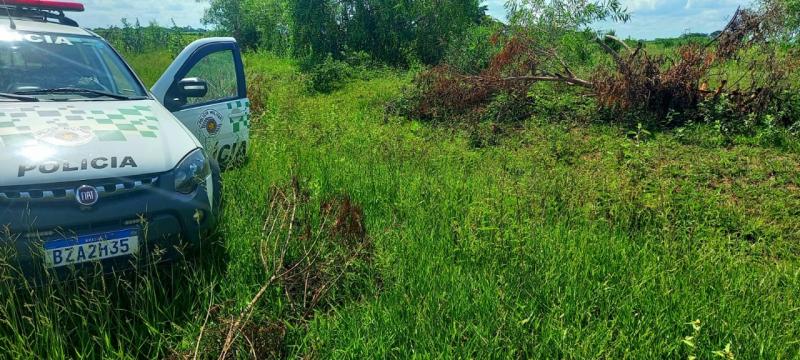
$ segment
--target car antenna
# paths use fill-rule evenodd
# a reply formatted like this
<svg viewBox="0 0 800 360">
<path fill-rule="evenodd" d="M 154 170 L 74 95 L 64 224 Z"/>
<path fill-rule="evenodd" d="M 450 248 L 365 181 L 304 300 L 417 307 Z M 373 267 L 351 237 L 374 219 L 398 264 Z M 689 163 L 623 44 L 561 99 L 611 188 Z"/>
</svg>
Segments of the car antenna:
<svg viewBox="0 0 800 360">
<path fill-rule="evenodd" d="M 10 10 L 7 5 L 6 0 L 2 0 L 3 6 L 6 10 L 6 12 L 10 23 L 9 27 L 10 25 L 11 30 L 16 30 L 16 25 L 11 15 Z"/>
</svg>

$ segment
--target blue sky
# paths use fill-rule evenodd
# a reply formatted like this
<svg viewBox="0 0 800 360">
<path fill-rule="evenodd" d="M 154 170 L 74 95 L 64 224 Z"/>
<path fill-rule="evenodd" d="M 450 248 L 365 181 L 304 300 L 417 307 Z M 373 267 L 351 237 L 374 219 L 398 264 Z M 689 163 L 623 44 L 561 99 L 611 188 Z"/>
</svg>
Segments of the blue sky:
<svg viewBox="0 0 800 360">
<path fill-rule="evenodd" d="M 618 34 L 624 37 L 642 38 L 671 37 L 687 32 L 703 32 L 708 33 L 722 28 L 739 5 L 748 6 L 752 0 L 621 0 L 632 14 L 631 22 L 624 24 L 598 24 L 597 28 L 615 28 Z M 194 0 L 136 0 L 132 1 L 114 0 L 81 0 L 86 4 L 87 12 L 73 15 L 84 27 L 96 27 L 119 23 L 121 18 L 126 17 L 132 20 L 138 18 L 144 24 L 154 19 L 162 24 L 169 24 L 172 17 L 178 25 L 199 27 L 205 3 Z M 504 0 L 486 0 L 491 15 L 501 19 L 505 17 Z"/>
<path fill-rule="evenodd" d="M 171 25 L 170 19 L 174 19 L 179 26 L 186 26 L 201 27 L 200 21 L 208 2 L 198 2 L 194 0 L 70 0 L 85 3 L 86 11 L 82 13 L 73 13 L 69 15 L 77 20 L 82 26 L 92 28 L 120 24 L 122 18 L 127 18 L 132 22 L 138 18 L 143 25 L 153 20 L 163 25 Z"/>
<path fill-rule="evenodd" d="M 618 35 L 640 39 L 651 39 L 661 37 L 673 37 L 688 32 L 698 32 L 709 33 L 723 28 L 728 22 L 738 6 L 746 7 L 751 4 L 753 0 L 620 0 L 632 15 L 631 21 L 624 24 L 614 23 L 594 25 L 600 29 L 615 29 Z M 488 0 L 486 2 L 490 9 L 490 14 L 498 18 L 504 18 L 505 14 L 504 4 L 506 0 Z"/>
</svg>

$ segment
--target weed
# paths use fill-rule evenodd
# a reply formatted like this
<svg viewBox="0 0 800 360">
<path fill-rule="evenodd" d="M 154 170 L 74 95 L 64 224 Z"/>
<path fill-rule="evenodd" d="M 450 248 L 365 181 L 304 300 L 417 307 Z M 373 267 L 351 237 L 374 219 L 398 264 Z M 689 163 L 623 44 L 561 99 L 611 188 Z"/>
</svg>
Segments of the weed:
<svg viewBox="0 0 800 360">
<path fill-rule="evenodd" d="M 334 59 L 332 55 L 328 54 L 322 62 L 312 64 L 308 72 L 310 77 L 311 91 L 316 91 L 324 93 L 328 93 L 338 89 L 344 86 L 346 80 L 353 75 L 353 70 L 346 62 Z"/>
<path fill-rule="evenodd" d="M 695 122 L 674 131 L 643 133 L 652 126 L 644 119 L 630 119 L 631 125 L 596 121 L 590 112 L 587 122 L 554 121 L 536 115 L 508 128 L 481 122 L 480 141 L 492 146 L 473 147 L 470 127 L 444 127 L 383 116 L 386 102 L 399 98 L 410 75 L 386 70 L 367 80 L 350 80 L 331 94 L 305 93 L 302 73 L 292 61 L 253 53 L 245 55 L 249 71 L 261 73 L 269 93 L 254 125 L 248 165 L 225 173 L 225 219 L 220 228 L 219 248 L 204 254 L 202 260 L 129 275 L 82 279 L 43 288 L 15 288 L 13 266 L 0 266 L 0 353 L 22 358 L 163 358 L 273 357 L 366 358 L 440 357 L 453 358 L 682 358 L 690 354 L 710 359 L 716 350 L 742 359 L 790 357 L 800 352 L 800 327 L 796 322 L 800 284 L 800 233 L 798 229 L 800 149 L 793 140 L 760 145 L 756 135 L 738 134 L 721 141 L 713 123 Z M 703 319 L 694 352 L 680 340 L 695 334 L 687 319 Z"/>
</svg>

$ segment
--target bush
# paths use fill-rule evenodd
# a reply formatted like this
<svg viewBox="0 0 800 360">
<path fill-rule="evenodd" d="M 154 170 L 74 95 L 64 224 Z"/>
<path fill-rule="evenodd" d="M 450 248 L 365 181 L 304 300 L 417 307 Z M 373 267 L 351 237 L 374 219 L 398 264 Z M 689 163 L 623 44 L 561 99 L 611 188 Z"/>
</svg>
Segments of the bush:
<svg viewBox="0 0 800 360">
<path fill-rule="evenodd" d="M 205 35 L 205 33 L 200 30 L 178 27 L 173 20 L 171 27 L 164 27 L 153 21 L 146 26 L 142 26 L 137 19 L 133 24 L 123 17 L 121 26 L 111 26 L 107 28 L 99 28 L 94 30 L 111 44 L 116 49 L 128 55 L 133 54 L 139 54 L 157 51 L 166 52 L 174 56 L 178 54 L 181 50 L 191 42 Z"/>
<path fill-rule="evenodd" d="M 699 113 L 702 120 L 709 124 L 713 124 L 721 136 L 728 137 L 736 133 L 740 133 L 744 131 L 746 122 L 739 117 L 742 115 L 737 112 L 733 103 L 727 96 L 720 96 L 719 98 L 711 99 L 701 102 L 698 106 Z"/>
<path fill-rule="evenodd" d="M 493 23 L 488 25 L 483 25 L 471 27 L 462 37 L 453 40 L 449 45 L 445 54 L 444 63 L 465 74 L 478 74 L 489 66 L 492 59 L 502 48 L 498 43 L 497 39 L 503 28 L 498 24 Z"/>
<path fill-rule="evenodd" d="M 343 87 L 348 79 L 353 76 L 353 68 L 346 62 L 334 59 L 332 55 L 328 54 L 324 60 L 314 65 L 307 65 L 311 69 L 307 71 L 310 77 L 310 90 L 323 93 L 329 93 Z"/>
<path fill-rule="evenodd" d="M 502 92 L 494 96 L 481 115 L 482 120 L 490 120 L 498 122 L 515 123 L 530 117 L 534 110 L 534 103 L 531 99 L 529 93 L 521 92 Z"/>
</svg>

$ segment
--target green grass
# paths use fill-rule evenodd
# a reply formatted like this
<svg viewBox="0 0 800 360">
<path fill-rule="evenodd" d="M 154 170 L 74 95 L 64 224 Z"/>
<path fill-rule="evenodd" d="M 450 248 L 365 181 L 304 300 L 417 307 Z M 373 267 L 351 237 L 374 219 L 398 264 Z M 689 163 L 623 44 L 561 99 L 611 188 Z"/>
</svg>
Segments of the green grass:
<svg viewBox="0 0 800 360">
<path fill-rule="evenodd" d="M 402 73 L 382 72 L 367 80 L 357 80 L 329 95 L 310 95 L 292 62 L 256 53 L 246 59 L 250 74 L 260 74 L 254 86 L 267 89 L 262 99 L 264 113 L 254 119 L 250 160 L 244 168 L 225 173 L 226 217 L 219 241 L 225 253 L 116 281 L 113 278 L 81 280 L 52 288 L 16 289 L 7 270 L 0 286 L 0 353 L 30 359 L 43 353 L 55 357 L 191 357 L 202 330 L 201 354 L 214 359 L 221 350 L 228 329 L 269 281 L 277 265 L 280 270 L 297 263 L 309 269 L 271 283 L 252 309 L 252 314 L 234 346 L 237 358 L 252 355 L 315 358 L 407 357 L 518 358 L 712 358 L 726 346 L 739 358 L 797 358 L 800 353 L 800 156 L 795 146 L 760 146 L 750 138 L 734 139 L 723 146 L 712 140 L 714 131 L 702 126 L 634 138 L 618 126 L 554 123 L 536 118 L 501 135 L 483 131 L 468 132 L 385 116 L 385 102 L 398 98 L 410 76 Z M 362 211 L 366 237 L 344 233 L 339 225 L 345 217 L 327 212 L 332 199 L 350 198 Z M 131 61 L 137 67 L 156 73 L 147 56 Z M 291 241 L 281 268 L 279 244 L 287 238 Z M 476 148 L 476 137 L 492 137 L 495 145 Z M 302 299 L 323 292 L 318 302 Z M 279 224 L 275 233 L 268 231 L 273 220 Z M 699 331 L 691 323 L 700 319 Z"/>
<path fill-rule="evenodd" d="M 173 54 L 165 50 L 163 51 L 142 53 L 140 54 L 128 54 L 124 55 L 125 60 L 133 67 L 136 73 L 147 87 L 152 87 L 155 83 L 162 75 L 164 71 L 173 61 L 175 57 Z"/>
</svg>

